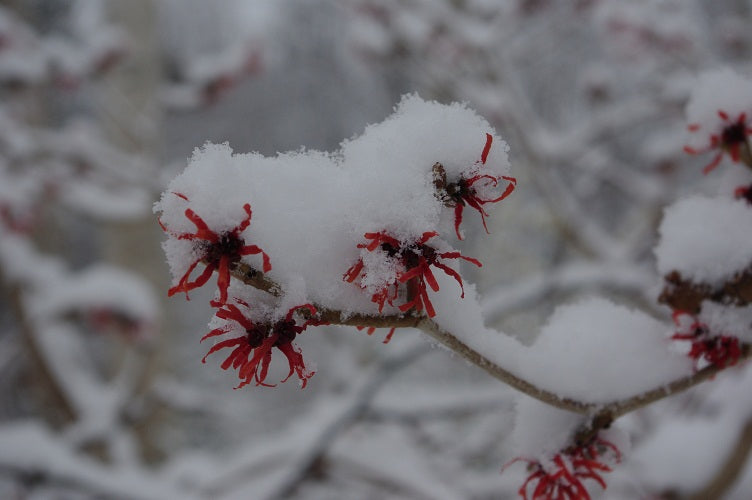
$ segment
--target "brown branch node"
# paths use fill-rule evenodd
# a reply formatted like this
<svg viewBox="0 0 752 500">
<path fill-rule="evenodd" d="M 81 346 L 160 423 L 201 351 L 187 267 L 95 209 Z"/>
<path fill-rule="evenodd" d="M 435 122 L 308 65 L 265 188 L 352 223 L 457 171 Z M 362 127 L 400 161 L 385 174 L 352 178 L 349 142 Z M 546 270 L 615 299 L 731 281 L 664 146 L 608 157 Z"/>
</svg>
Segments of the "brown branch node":
<svg viewBox="0 0 752 500">
<path fill-rule="evenodd" d="M 686 311 L 692 314 L 696 314 L 700 312 L 702 302 L 706 300 L 727 305 L 744 306 L 752 303 L 752 267 L 738 273 L 718 288 L 705 283 L 695 283 L 688 279 L 684 279 L 678 271 L 672 271 L 664 277 L 666 285 L 658 299 L 659 303 L 666 304 L 675 310 Z"/>
</svg>

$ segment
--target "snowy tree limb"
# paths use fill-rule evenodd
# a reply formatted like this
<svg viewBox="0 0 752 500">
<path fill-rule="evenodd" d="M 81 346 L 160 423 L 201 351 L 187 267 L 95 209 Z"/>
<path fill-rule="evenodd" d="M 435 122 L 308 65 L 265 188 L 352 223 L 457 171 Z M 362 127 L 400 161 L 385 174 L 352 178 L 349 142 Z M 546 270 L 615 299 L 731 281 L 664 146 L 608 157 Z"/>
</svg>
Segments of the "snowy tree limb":
<svg viewBox="0 0 752 500">
<path fill-rule="evenodd" d="M 364 378 L 355 383 L 353 388 L 339 400 L 326 402 L 300 418 L 304 432 L 298 433 L 296 429 L 288 430 L 287 434 L 294 440 L 292 450 L 284 453 L 284 463 L 277 464 L 272 478 L 267 477 L 263 488 L 254 488 L 255 498 L 275 499 L 288 498 L 322 458 L 339 434 L 367 412 L 373 399 L 388 381 L 402 369 L 412 364 L 416 358 L 426 353 L 425 345 L 421 343 L 384 360 Z M 240 491 L 248 481 L 249 471 L 259 454 L 255 452 L 251 460 L 234 464 L 230 471 L 223 470 L 223 473 L 204 482 L 200 489 L 213 496 Z M 310 433 L 312 422 L 316 422 L 317 433 Z M 259 449 L 259 442 L 253 441 L 253 449 Z M 274 441 L 277 446 L 285 446 L 285 442 Z M 263 461 L 268 467 L 269 463 L 268 458 Z"/>
<path fill-rule="evenodd" d="M 11 309 L 15 315 L 23 337 L 33 361 L 34 373 L 39 376 L 42 383 L 47 389 L 55 403 L 55 407 L 59 409 L 64 420 L 69 422 L 77 418 L 74 406 L 59 383 L 53 375 L 39 346 L 23 300 L 21 287 L 16 284 L 12 284 L 6 288 Z M 0 273 L 0 282 L 3 282 L 2 273 Z"/>
<path fill-rule="evenodd" d="M 567 264 L 520 281 L 508 286 L 500 286 L 486 293 L 482 304 L 485 319 L 489 322 L 497 321 L 504 315 L 513 310 L 526 307 L 533 304 L 552 291 L 568 290 L 591 286 L 608 287 L 628 292 L 643 291 L 654 281 L 654 275 L 640 267 L 622 262 L 593 262 L 587 261 Z"/>
<path fill-rule="evenodd" d="M 705 487 L 688 497 L 691 500 L 703 500 L 709 498 L 719 498 L 723 497 L 730 487 L 734 485 L 743 471 L 744 467 L 748 460 L 749 454 L 752 449 L 752 419 L 749 419 L 742 428 L 736 445 L 727 456 L 723 462 L 718 468 L 718 471 L 711 481 L 706 484 Z"/>
<path fill-rule="evenodd" d="M 711 378 L 725 368 L 713 365 L 702 369 L 691 375 L 642 393 L 607 403 L 590 403 L 562 397 L 553 392 L 540 387 L 516 375 L 509 370 L 495 363 L 479 352 L 470 347 L 451 332 L 445 330 L 430 318 L 425 317 L 389 315 L 375 316 L 349 314 L 321 307 L 322 318 L 332 324 L 356 326 L 393 327 L 416 327 L 452 351 L 471 363 L 479 367 L 497 379 L 526 394 L 554 407 L 581 414 L 596 416 L 595 420 L 609 421 L 648 405 L 656 401 L 691 388 Z M 280 290 L 279 286 L 254 271 L 252 279 L 247 278 L 249 266 L 242 264 L 232 270 L 233 275 L 248 285 L 255 286 L 260 283 L 274 290 Z M 752 354 L 752 349 L 747 345 L 743 345 L 741 359 L 748 359 Z"/>
</svg>

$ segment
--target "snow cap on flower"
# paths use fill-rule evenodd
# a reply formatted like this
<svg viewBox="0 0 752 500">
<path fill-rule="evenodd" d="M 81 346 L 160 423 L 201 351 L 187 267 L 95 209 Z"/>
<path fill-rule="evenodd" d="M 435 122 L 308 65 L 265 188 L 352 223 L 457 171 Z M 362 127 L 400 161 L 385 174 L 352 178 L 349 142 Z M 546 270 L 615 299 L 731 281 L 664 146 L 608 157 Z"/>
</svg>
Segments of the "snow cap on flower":
<svg viewBox="0 0 752 500">
<path fill-rule="evenodd" d="M 707 325 L 711 332 L 719 332 L 725 335 L 735 337 L 745 343 L 752 343 L 752 309 L 752 305 L 747 305 L 742 307 L 734 305 L 728 305 L 710 301 L 703 301 L 700 312 L 697 316 L 698 320 Z"/>
<path fill-rule="evenodd" d="M 367 232 L 384 231 L 402 241 L 416 241 L 427 231 L 450 235 L 454 233 L 454 213 L 436 196 L 432 168 L 438 161 L 442 164 L 450 181 L 462 175 L 489 175 L 498 178 L 509 173 L 507 146 L 486 121 L 464 105 L 427 102 L 414 95 L 404 97 L 391 116 L 379 124 L 370 126 L 360 135 L 344 142 L 341 150 L 331 153 L 303 150 L 266 157 L 257 153 L 235 154 L 228 145 L 207 144 L 195 151 L 185 171 L 174 179 L 155 207 L 164 226 L 175 234 L 195 233 L 197 228 L 184 213 L 189 207 L 214 233 L 231 232 L 247 217 L 244 207 L 248 203 L 253 214 L 251 223 L 241 232 L 245 243 L 259 247 L 269 258 L 273 269 L 263 276 L 279 284 L 289 283 L 293 277 L 302 277 L 305 298 L 309 301 L 349 313 L 377 313 L 379 308 L 367 293 L 353 293 L 353 285 L 342 279 L 342 275 L 362 255 L 358 246 Z M 200 256 L 193 242 L 170 237 L 165 244 L 165 251 L 176 282 Z M 475 186 L 483 189 L 482 197 L 500 196 L 508 187 L 508 181 L 498 182 L 497 188 L 478 181 Z M 263 266 L 262 255 L 242 255 L 240 261 L 261 272 Z M 198 264 L 191 279 L 203 272 L 202 264 Z M 376 278 L 380 272 L 364 279 Z"/>
<path fill-rule="evenodd" d="M 576 430 L 587 422 L 587 417 L 582 415 L 559 409 L 524 395 L 518 395 L 516 403 L 515 426 L 511 437 L 515 455 L 539 458 L 537 457 L 550 456 L 569 446 Z"/>
<path fill-rule="evenodd" d="M 689 125 L 698 124 L 703 130 L 712 131 L 717 131 L 720 121 L 718 114 L 719 110 L 733 116 L 746 112 L 752 112 L 752 79 L 743 76 L 728 67 L 705 72 L 698 76 L 685 109 L 687 122 Z M 704 139 L 696 134 L 690 134 L 690 145 L 700 147 L 704 145 Z"/>
<path fill-rule="evenodd" d="M 289 371 L 281 382 L 287 381 L 293 374 L 297 375 L 302 387 L 306 387 L 307 382 L 315 373 L 305 366 L 301 351 L 294 342 L 295 338 L 308 327 L 324 324 L 317 317 L 317 309 L 309 303 L 295 305 L 286 310 L 278 304 L 272 304 L 269 298 L 260 296 L 261 292 L 243 294 L 251 303 L 232 293 L 229 300 L 218 308 L 210 324 L 211 329 L 201 340 L 213 339 L 214 343 L 202 360 L 205 364 L 208 357 L 220 351 L 226 356 L 220 367 L 225 370 L 231 368 L 237 370 L 240 381 L 236 389 L 241 388 L 251 383 L 264 386 L 275 386 L 267 381 L 275 349 L 281 352 L 287 360 Z"/>
<path fill-rule="evenodd" d="M 699 370 L 710 365 L 720 368 L 724 368 L 735 365 L 742 356 L 742 349 L 738 338 L 725 334 L 725 332 L 711 329 L 711 327 L 692 315 L 683 311 L 674 311 L 673 315 L 676 331 L 671 338 L 676 341 L 686 343 L 686 355 L 695 362 L 695 369 Z"/>
<path fill-rule="evenodd" d="M 419 237 L 424 231 L 440 229 L 437 225 L 443 208 L 432 188 L 434 164 L 441 163 L 449 181 L 454 183 L 462 176 L 469 178 L 480 173 L 489 175 L 499 179 L 510 174 L 507 144 L 497 135 L 489 123 L 464 104 L 455 103 L 446 105 L 433 101 L 425 101 L 415 94 L 405 95 L 395 108 L 394 113 L 382 122 L 368 127 L 362 136 L 343 142 L 341 153 L 344 162 L 355 170 L 359 185 L 368 185 L 372 196 L 364 197 L 355 208 L 358 213 L 356 227 L 362 234 L 380 226 L 400 238 Z M 484 182 L 476 184 L 484 198 L 496 198 L 504 192 L 507 182 L 500 182 L 496 188 L 486 187 Z M 493 146 L 484 154 L 488 141 L 487 134 L 491 136 Z"/>
<path fill-rule="evenodd" d="M 161 227 L 173 240 L 189 242 L 191 257 L 190 264 L 174 286 L 167 291 L 169 296 L 183 291 L 188 298 L 188 292 L 201 286 L 209 280 L 214 271 L 218 272 L 217 284 L 219 291 L 218 305 L 227 302 L 227 291 L 230 284 L 230 276 L 233 266 L 237 265 L 245 256 L 261 254 L 261 264 L 256 264 L 260 272 L 268 273 L 272 269 L 269 257 L 263 250 L 256 245 L 246 243 L 247 237 L 244 233 L 251 223 L 252 213 L 250 204 L 246 203 L 242 206 L 245 214 L 242 220 L 229 230 L 213 230 L 202 217 L 191 208 L 186 208 L 183 215 L 196 227 L 190 232 L 176 232 L 160 222 Z M 202 263 L 203 269 L 191 282 L 191 274 Z M 182 193 L 172 193 L 177 197 L 190 204 L 190 199 Z"/>
<path fill-rule="evenodd" d="M 601 298 L 590 298 L 557 308 L 526 355 L 525 362 L 520 367 L 520 374 L 537 386 L 550 388 L 560 397 L 595 403 L 605 403 L 649 390 L 691 373 L 691 364 L 682 355 L 668 351 L 671 343 L 666 337 L 669 326 L 638 310 L 628 308 Z M 595 387 L 591 382 L 595 379 L 599 381 Z"/>
<path fill-rule="evenodd" d="M 461 298 L 464 298 L 464 284 L 458 272 L 447 264 L 448 259 L 461 259 L 480 267 L 481 263 L 475 259 L 464 256 L 456 251 L 441 251 L 435 243 L 429 245 L 428 241 L 439 235 L 435 232 L 426 232 L 417 240 L 401 241 L 384 232 L 364 234 L 367 242 L 357 245 L 362 249 L 361 256 L 347 271 L 343 276 L 344 281 L 353 283 L 360 277 L 360 286 L 371 295 L 371 301 L 379 305 L 379 312 L 382 312 L 386 304 L 398 307 L 401 312 L 414 311 L 419 315 L 424 311 L 430 317 L 434 317 L 436 313 L 428 294 L 428 288 L 437 293 L 440 289 L 431 267 L 455 279 L 461 290 Z M 404 296 L 404 302 L 398 305 L 393 302 L 400 297 L 401 292 Z"/>
<path fill-rule="evenodd" d="M 711 198 L 698 196 L 680 200 L 665 210 L 664 217 L 659 228 L 659 241 L 654 251 L 656 256 L 658 271 L 662 276 L 677 270 L 684 279 L 717 287 L 730 279 L 737 273 L 752 266 L 752 241 L 749 237 L 752 232 L 752 207 L 746 201 L 723 198 Z"/>
<path fill-rule="evenodd" d="M 591 498 L 589 489 L 596 485 L 603 489 L 607 488 L 605 475 L 613 470 L 613 466 L 621 462 L 623 454 L 629 444 L 624 433 L 614 429 L 596 431 L 590 436 L 576 436 L 577 432 L 583 430 L 583 425 L 587 425 L 588 417 L 560 410 L 524 396 L 518 407 L 513 439 L 517 444 L 517 457 L 507 462 L 503 470 L 519 462 L 527 464 L 526 471 L 527 475 L 517 493 L 525 500 L 562 499 L 569 498 L 587 500 Z"/>
<path fill-rule="evenodd" d="M 704 169 L 704 173 L 708 173 L 718 165 L 726 153 L 735 164 L 744 159 L 749 160 L 749 148 L 748 137 L 752 131 L 752 80 L 741 76 L 730 69 L 726 68 L 702 74 L 698 79 L 686 107 L 686 112 L 689 134 L 688 142 L 684 149 L 691 154 L 715 153 Z"/>
</svg>

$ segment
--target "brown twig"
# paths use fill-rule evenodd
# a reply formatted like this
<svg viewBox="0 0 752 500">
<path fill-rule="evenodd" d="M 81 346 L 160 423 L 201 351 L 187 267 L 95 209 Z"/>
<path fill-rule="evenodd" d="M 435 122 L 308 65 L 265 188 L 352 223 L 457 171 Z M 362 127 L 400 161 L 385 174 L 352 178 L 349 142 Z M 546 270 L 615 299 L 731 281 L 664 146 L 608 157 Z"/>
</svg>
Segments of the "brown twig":
<svg viewBox="0 0 752 500">
<path fill-rule="evenodd" d="M 468 361 L 484 370 L 495 378 L 528 395 L 554 407 L 580 414 L 592 415 L 591 427 L 596 428 L 596 423 L 610 422 L 614 419 L 648 405 L 659 400 L 686 390 L 711 378 L 725 368 L 712 365 L 702 369 L 691 375 L 634 396 L 605 403 L 584 402 L 568 398 L 563 398 L 551 391 L 541 388 L 498 365 L 473 349 L 429 318 L 410 315 L 388 315 L 380 316 L 349 314 L 325 308 L 319 308 L 319 316 L 330 324 L 355 326 L 394 327 L 416 327 Z M 258 271 L 248 272 L 249 266 L 242 264 L 233 269 L 233 276 L 250 285 L 277 295 L 281 289 L 279 285 L 265 277 Z M 743 345 L 741 359 L 748 359 L 752 353 L 749 345 Z"/>
<path fill-rule="evenodd" d="M 496 378 L 521 391 L 545 403 L 558 408 L 582 414 L 591 414 L 595 417 L 601 418 L 606 417 L 611 420 L 636 410 L 664 398 L 691 388 L 713 377 L 725 368 L 714 366 L 709 366 L 691 375 L 637 395 L 603 404 L 599 403 L 589 403 L 561 397 L 552 392 L 542 389 L 495 364 L 477 352 L 473 350 L 450 333 L 443 330 L 430 319 L 425 318 L 419 323 L 418 327 L 431 336 L 467 360 L 483 369 Z M 752 352 L 749 346 L 743 345 L 741 359 L 748 359 Z"/>
<path fill-rule="evenodd" d="M 29 317 L 24 302 L 20 286 L 14 283 L 9 283 L 7 289 L 7 294 L 10 306 L 16 318 L 32 361 L 34 374 L 38 375 L 43 386 L 52 399 L 55 408 L 60 411 L 60 416 L 64 423 L 68 423 L 76 419 L 76 412 L 74 406 L 69 399 L 50 368 L 37 339 L 37 334 Z M 0 282 L 3 281 L 2 271 L 0 268 Z"/>
<path fill-rule="evenodd" d="M 232 275 L 239 280 L 246 284 L 276 296 L 281 295 L 281 287 L 276 283 L 268 279 L 260 272 L 245 263 L 240 262 L 233 264 L 232 271 Z"/>
<path fill-rule="evenodd" d="M 695 283 L 682 277 L 678 271 L 673 271 L 665 276 L 666 285 L 658 299 L 659 302 L 669 305 L 672 309 L 696 314 L 700 312 L 702 302 L 706 300 L 728 305 L 745 306 L 752 302 L 752 267 L 738 273 L 718 288 L 705 283 Z"/>
<path fill-rule="evenodd" d="M 689 497 L 690 500 L 703 500 L 711 498 L 721 498 L 728 489 L 735 483 L 748 459 L 749 454 L 752 449 L 752 417 L 745 424 L 741 432 L 736 445 L 731 451 L 724 462 L 718 467 L 716 475 L 700 490 L 696 492 Z"/>
</svg>

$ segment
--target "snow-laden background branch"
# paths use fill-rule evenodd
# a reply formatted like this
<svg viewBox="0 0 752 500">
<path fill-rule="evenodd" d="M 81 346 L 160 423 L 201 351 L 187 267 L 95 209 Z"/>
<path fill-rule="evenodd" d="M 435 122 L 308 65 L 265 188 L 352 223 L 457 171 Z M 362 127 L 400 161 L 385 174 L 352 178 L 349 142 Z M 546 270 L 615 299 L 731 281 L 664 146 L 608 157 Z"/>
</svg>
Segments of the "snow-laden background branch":
<svg viewBox="0 0 752 500">
<path fill-rule="evenodd" d="M 476 217 L 466 215 L 457 249 L 482 261 L 484 268 L 463 267 L 463 279 L 476 284 L 485 325 L 515 335 L 521 346 L 546 341 L 555 352 L 557 328 L 567 324 L 567 310 L 551 315 L 559 304 L 578 303 L 596 319 L 611 304 L 579 299 L 596 295 L 642 311 L 637 336 L 671 323 L 670 310 L 657 302 L 668 267 L 653 255 L 664 207 L 689 194 L 732 193 L 744 168 L 727 161 L 706 177 L 701 172 L 714 156 L 689 156 L 681 149 L 690 143 L 683 111 L 698 73 L 722 65 L 749 72 L 751 3 L 737 0 L 544 1 L 330 0 L 219 1 L 181 0 L 5 0 L 0 5 L 0 498 L 342 498 L 479 499 L 514 498 L 527 473 L 521 464 L 499 471 L 531 439 L 519 422 L 559 418 L 445 350 L 433 348 L 415 329 L 399 329 L 385 346 L 386 328 L 368 332 L 334 325 L 306 332 L 298 341 L 317 373 L 302 391 L 293 383 L 233 390 L 238 376 L 202 359 L 213 290 L 192 290 L 190 302 L 165 297 L 171 280 L 159 244 L 163 236 L 150 208 L 198 145 L 228 141 L 235 151 L 269 155 L 303 147 L 331 151 L 389 115 L 404 93 L 418 92 L 423 99 L 466 102 L 508 142 L 517 189 L 487 220 L 490 236 Z M 619 418 L 618 429 L 629 436 L 632 449 L 608 479 L 607 498 L 747 498 L 752 485 L 749 368 L 743 364 L 694 389 Z M 544 386 L 571 372 L 564 360 L 532 370 Z M 675 219 L 691 209 L 710 217 L 699 197 L 668 212 Z M 618 400 L 618 394 L 578 394 L 575 379 L 569 394 L 597 401 Z M 614 353 L 592 363 L 606 378 Z M 545 435 L 541 447 L 555 447 L 560 436 Z M 637 371 L 656 363 L 647 353 Z M 723 239 L 724 229 L 715 227 L 711 240 Z M 287 373 L 282 368 L 269 377 L 278 381 Z"/>
</svg>

